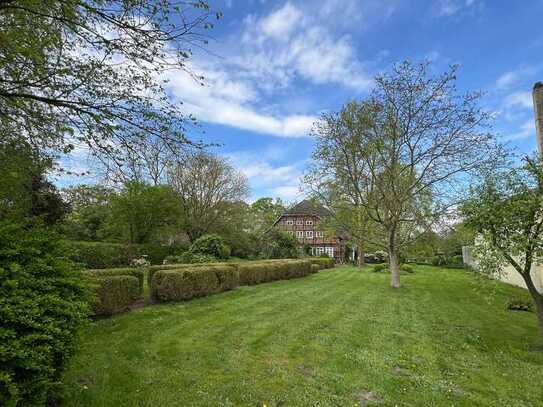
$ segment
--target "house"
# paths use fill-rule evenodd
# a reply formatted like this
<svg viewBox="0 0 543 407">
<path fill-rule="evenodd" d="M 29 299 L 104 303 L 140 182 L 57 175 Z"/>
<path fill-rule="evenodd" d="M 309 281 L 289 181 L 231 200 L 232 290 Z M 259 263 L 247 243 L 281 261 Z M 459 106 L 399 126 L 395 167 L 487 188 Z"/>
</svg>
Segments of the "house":
<svg viewBox="0 0 543 407">
<path fill-rule="evenodd" d="M 324 231 L 322 220 L 330 214 L 324 207 L 309 200 L 304 200 L 286 211 L 277 219 L 273 226 L 293 235 L 296 237 L 301 248 L 309 246 L 313 255 L 318 256 L 325 253 L 340 263 L 344 261 L 346 248 L 346 241 L 345 237 L 339 234 L 331 236 Z"/>
</svg>

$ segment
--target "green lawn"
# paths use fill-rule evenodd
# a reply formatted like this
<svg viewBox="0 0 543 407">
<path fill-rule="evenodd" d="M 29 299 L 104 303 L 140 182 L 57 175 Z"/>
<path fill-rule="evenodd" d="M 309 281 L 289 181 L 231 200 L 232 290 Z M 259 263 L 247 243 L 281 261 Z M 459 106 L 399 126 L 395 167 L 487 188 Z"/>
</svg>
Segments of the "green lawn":
<svg viewBox="0 0 543 407">
<path fill-rule="evenodd" d="M 543 352 L 534 314 L 506 311 L 504 305 L 507 298 L 522 290 L 499 283 L 485 282 L 496 289 L 490 300 L 472 275 L 466 271 L 418 267 L 416 274 L 403 276 L 403 289 L 393 290 L 388 287 L 389 275 L 343 267 L 329 270 L 301 279 L 264 284 L 179 304 L 155 305 L 91 324 L 84 333 L 81 347 L 64 378 L 65 405 L 72 406 L 355 406 L 371 404 L 409 406 L 460 405 L 534 406 L 543 404 Z"/>
</svg>

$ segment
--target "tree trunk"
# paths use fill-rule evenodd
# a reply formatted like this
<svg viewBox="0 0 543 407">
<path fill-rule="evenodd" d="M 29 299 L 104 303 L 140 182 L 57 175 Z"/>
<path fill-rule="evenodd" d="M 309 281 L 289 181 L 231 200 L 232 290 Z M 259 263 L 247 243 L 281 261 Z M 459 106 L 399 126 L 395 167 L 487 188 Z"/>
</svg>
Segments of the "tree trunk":
<svg viewBox="0 0 543 407">
<path fill-rule="evenodd" d="M 400 288 L 400 274 L 398 250 L 396 244 L 395 238 L 396 238 L 394 229 L 389 232 L 389 242 L 388 246 L 389 260 L 389 265 L 391 276 L 391 288 Z"/>
<path fill-rule="evenodd" d="M 357 256 L 358 254 L 357 261 L 358 267 L 362 268 L 365 264 L 365 260 L 364 255 L 365 255 L 364 250 L 362 244 L 358 244 L 357 247 Z"/>
<path fill-rule="evenodd" d="M 529 292 L 533 298 L 536 308 L 536 312 L 539 324 L 540 330 L 543 336 L 543 294 L 539 293 L 532 280 L 530 271 L 521 274 L 525 282 Z M 527 269 L 529 270 L 532 268 L 530 267 Z"/>
</svg>

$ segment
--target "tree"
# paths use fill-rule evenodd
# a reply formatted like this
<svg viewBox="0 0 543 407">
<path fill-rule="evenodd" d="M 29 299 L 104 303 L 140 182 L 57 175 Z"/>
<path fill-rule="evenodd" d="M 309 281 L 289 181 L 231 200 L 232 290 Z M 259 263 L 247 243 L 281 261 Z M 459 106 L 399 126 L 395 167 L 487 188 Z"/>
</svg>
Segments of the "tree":
<svg viewBox="0 0 543 407">
<path fill-rule="evenodd" d="M 474 229 L 478 235 L 475 240 L 477 268 L 490 276 L 500 276 L 505 265 L 509 264 L 519 273 L 535 303 L 539 324 L 543 335 L 543 293 L 539 292 L 533 280 L 532 267 L 543 256 L 543 165 L 539 160 L 526 158 L 522 166 L 505 171 L 488 173 L 481 183 L 472 189 L 472 197 L 463 204 L 462 209 L 466 225 Z"/>
<path fill-rule="evenodd" d="M 252 215 L 252 224 L 253 230 L 257 233 L 262 233 L 269 229 L 278 218 L 284 213 L 286 209 L 284 204 L 280 198 L 274 199 L 270 197 L 264 197 L 257 200 L 251 204 L 250 211 Z"/>
<path fill-rule="evenodd" d="M 107 227 L 110 234 L 116 235 L 131 243 L 148 243 L 157 238 L 165 230 L 175 230 L 180 220 L 181 214 L 176 193 L 169 186 L 156 186 L 135 182 L 128 182 L 120 193 L 111 197 L 110 204 L 110 216 Z"/>
<path fill-rule="evenodd" d="M 111 199 L 115 193 L 113 189 L 100 185 L 81 185 L 68 188 L 62 191 L 63 196 L 70 206 L 71 210 L 64 222 L 64 231 L 67 236 L 72 239 L 79 240 L 96 241 L 104 238 L 104 228 L 110 215 L 110 209 L 109 204 Z"/>
<path fill-rule="evenodd" d="M 375 87 L 368 99 L 361 102 L 348 105 L 340 114 L 326 115 L 316 124 L 314 132 L 319 145 L 324 145 L 323 152 L 328 154 L 328 140 L 344 155 L 345 173 L 336 184 L 347 190 L 355 197 L 367 216 L 381 228 L 388 253 L 391 272 L 391 285 L 394 289 L 400 286 L 399 254 L 401 249 L 419 233 L 428 229 L 429 225 L 457 201 L 468 174 L 492 161 L 496 150 L 492 136 L 488 131 L 490 114 L 478 107 L 480 92 L 459 94 L 455 86 L 457 66 L 438 76 L 429 75 L 429 63 L 415 64 L 404 62 L 393 67 L 391 71 L 375 77 Z"/>
<path fill-rule="evenodd" d="M 299 255 L 299 251 L 297 239 L 292 235 L 275 228 L 272 228 L 261 237 L 260 244 L 260 253 L 262 257 L 270 259 L 285 258 L 297 258 Z"/>
<path fill-rule="evenodd" d="M 161 140 L 170 149 L 175 151 L 193 143 L 185 137 L 185 127 L 193 121 L 192 117 L 184 115 L 176 104 L 171 103 L 165 91 L 166 73 L 176 68 L 200 80 L 187 66 L 191 47 L 205 45 L 204 31 L 212 26 L 211 19 L 221 15 L 211 11 L 206 1 L 150 0 L 127 1 L 121 0 L 5 0 L 0 3 L 0 21 L 3 39 L 0 51 L 0 133 L 2 137 L 20 139 L 39 148 L 41 153 L 69 152 L 75 144 L 83 145 L 106 164 L 124 166 L 121 151 L 130 151 L 134 154 L 143 153 L 140 147 L 147 139 Z"/>
<path fill-rule="evenodd" d="M 188 235 L 192 242 L 202 235 L 211 231 L 221 218 L 229 210 L 228 205 L 234 202 L 238 202 L 246 198 L 249 190 L 247 179 L 242 173 L 233 168 L 226 159 L 204 152 L 198 152 L 188 157 L 184 162 L 169 169 L 168 174 L 168 183 L 177 193 L 182 214 L 182 228 Z"/>
</svg>

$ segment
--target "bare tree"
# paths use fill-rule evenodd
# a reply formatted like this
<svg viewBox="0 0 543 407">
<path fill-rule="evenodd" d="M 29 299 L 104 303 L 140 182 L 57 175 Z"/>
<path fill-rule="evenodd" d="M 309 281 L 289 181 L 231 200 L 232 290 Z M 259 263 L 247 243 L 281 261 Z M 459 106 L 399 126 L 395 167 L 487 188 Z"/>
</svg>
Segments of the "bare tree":
<svg viewBox="0 0 543 407">
<path fill-rule="evenodd" d="M 491 116 L 477 105 L 482 95 L 478 92 L 461 94 L 456 89 L 456 65 L 438 77 L 429 74 L 429 63 L 415 64 L 404 62 L 393 67 L 391 71 L 376 77 L 374 90 L 366 101 L 347 105 L 339 115 L 326 115 L 316 124 L 314 132 L 317 139 L 317 148 L 314 154 L 317 166 L 328 156 L 338 156 L 339 170 L 331 172 L 330 176 L 341 192 L 353 204 L 364 209 L 364 213 L 373 221 L 384 235 L 382 242 L 388 251 L 391 273 L 391 287 L 400 287 L 399 256 L 401 248 L 438 216 L 457 202 L 467 174 L 494 160 L 496 150 L 494 139 L 488 130 Z"/>
<path fill-rule="evenodd" d="M 249 190 L 247 178 L 233 167 L 226 159 L 201 151 L 190 156 L 184 161 L 169 168 L 167 176 L 168 182 L 178 193 L 183 213 L 183 229 L 188 235 L 191 241 L 211 230 L 228 208 L 228 204 L 242 200 L 247 197 Z"/>
</svg>

